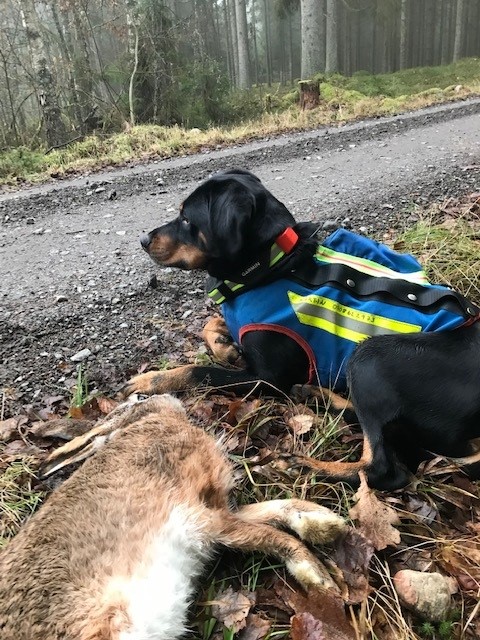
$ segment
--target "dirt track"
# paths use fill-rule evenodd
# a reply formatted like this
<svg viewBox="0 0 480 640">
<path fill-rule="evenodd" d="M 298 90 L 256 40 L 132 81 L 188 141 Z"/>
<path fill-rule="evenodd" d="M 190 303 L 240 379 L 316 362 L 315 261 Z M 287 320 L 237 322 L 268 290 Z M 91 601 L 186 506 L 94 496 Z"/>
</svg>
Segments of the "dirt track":
<svg viewBox="0 0 480 640">
<path fill-rule="evenodd" d="M 164 358 L 189 359 L 199 344 L 197 334 L 209 312 L 204 300 L 202 275 L 157 270 L 158 288 L 148 288 L 148 281 L 155 270 L 139 247 L 137 236 L 174 216 L 182 199 L 202 180 L 217 170 L 238 166 L 254 171 L 298 219 L 335 222 L 380 238 L 386 228 L 412 221 L 412 205 L 480 189 L 480 99 L 409 115 L 289 136 L 125 170 L 104 173 L 0 197 L 0 257 L 3 272 L 0 284 L 0 388 L 8 387 L 7 415 L 29 402 L 44 407 L 46 396 L 64 395 L 75 379 L 77 365 L 69 358 L 84 348 L 92 352 L 84 363 L 91 385 L 110 390 L 142 364 Z"/>
</svg>

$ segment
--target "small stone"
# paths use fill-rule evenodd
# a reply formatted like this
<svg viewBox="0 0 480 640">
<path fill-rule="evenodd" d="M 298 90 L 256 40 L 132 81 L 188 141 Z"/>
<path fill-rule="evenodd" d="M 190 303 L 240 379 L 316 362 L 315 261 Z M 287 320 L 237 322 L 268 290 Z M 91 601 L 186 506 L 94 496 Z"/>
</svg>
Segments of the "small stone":
<svg viewBox="0 0 480 640">
<path fill-rule="evenodd" d="M 363 226 L 362 225 L 359 229 L 359 232 L 365 235 L 369 232 L 368 231 L 367 227 Z"/>
<path fill-rule="evenodd" d="M 105 192 L 106 191 L 105 187 L 97 187 L 94 192 L 94 193 L 98 194 L 99 193 Z"/>
<path fill-rule="evenodd" d="M 326 220 L 322 225 L 322 230 L 329 231 L 333 231 L 339 228 L 339 225 L 337 221 L 333 220 Z"/>
<path fill-rule="evenodd" d="M 68 297 L 64 295 L 57 295 L 55 299 L 55 303 L 60 303 L 68 301 Z"/>
<path fill-rule="evenodd" d="M 45 229 L 43 228 L 39 228 L 32 231 L 32 234 L 37 235 L 41 235 L 45 233 Z"/>
<path fill-rule="evenodd" d="M 114 190 L 110 190 L 107 195 L 107 198 L 108 200 L 112 200 L 116 199 L 117 195 L 117 192 Z"/>
<path fill-rule="evenodd" d="M 72 356 L 71 356 L 70 360 L 74 362 L 81 362 L 89 357 L 92 353 L 90 349 L 86 348 L 78 352 Z"/>
<path fill-rule="evenodd" d="M 35 222 L 35 218 L 31 217 L 30 217 L 26 219 L 26 224 L 29 225 L 33 225 Z"/>
<path fill-rule="evenodd" d="M 439 573 L 432 573 L 416 571 L 406 569 L 396 573 L 393 578 L 394 587 L 400 599 L 405 606 L 427 620 L 437 622 L 445 619 L 448 615 L 451 605 L 451 596 L 457 589 L 455 580 L 446 577 Z"/>
<path fill-rule="evenodd" d="M 158 286 L 158 280 L 156 274 L 153 274 L 150 278 L 148 282 L 148 286 L 153 289 L 156 289 Z"/>
</svg>

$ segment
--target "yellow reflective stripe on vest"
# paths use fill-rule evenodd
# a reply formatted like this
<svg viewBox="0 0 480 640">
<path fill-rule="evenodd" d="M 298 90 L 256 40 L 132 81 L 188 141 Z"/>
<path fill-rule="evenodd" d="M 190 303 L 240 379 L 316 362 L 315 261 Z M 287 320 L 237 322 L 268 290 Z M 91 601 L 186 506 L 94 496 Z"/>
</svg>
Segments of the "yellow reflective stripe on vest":
<svg viewBox="0 0 480 640">
<path fill-rule="evenodd" d="M 271 248 L 270 253 L 270 261 L 269 266 L 271 267 L 275 265 L 285 254 L 285 252 L 275 243 L 274 243 Z"/>
<path fill-rule="evenodd" d="M 208 295 L 216 304 L 220 304 L 224 302 L 226 298 L 222 295 L 218 289 L 214 289 L 208 293 Z"/>
<path fill-rule="evenodd" d="M 243 284 L 235 283 L 231 281 L 227 280 L 225 280 L 224 283 L 228 286 L 231 291 L 235 291 L 243 287 L 244 286 Z"/>
<path fill-rule="evenodd" d="M 339 263 L 353 268 L 363 273 L 377 277 L 386 277 L 394 279 L 400 279 L 422 285 L 430 284 L 424 270 L 408 273 L 400 273 L 373 261 L 348 254 L 331 250 L 323 245 L 319 245 L 315 255 L 316 259 L 322 262 L 331 263 Z"/>
<path fill-rule="evenodd" d="M 370 313 L 346 306 L 334 300 L 313 294 L 302 296 L 291 291 L 288 291 L 289 300 L 300 323 L 318 328 L 354 342 L 359 342 L 370 336 L 381 334 L 392 334 L 421 332 L 421 326 L 400 321 Z"/>
</svg>

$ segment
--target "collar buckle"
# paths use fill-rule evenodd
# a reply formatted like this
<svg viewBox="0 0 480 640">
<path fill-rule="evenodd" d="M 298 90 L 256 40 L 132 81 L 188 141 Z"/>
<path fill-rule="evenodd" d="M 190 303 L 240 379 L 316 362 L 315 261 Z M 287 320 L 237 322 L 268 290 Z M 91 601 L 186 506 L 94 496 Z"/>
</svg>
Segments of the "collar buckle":
<svg viewBox="0 0 480 640">
<path fill-rule="evenodd" d="M 288 227 L 276 238 L 275 242 L 279 247 L 285 254 L 289 254 L 293 249 L 299 241 L 299 237 L 292 227 Z"/>
</svg>

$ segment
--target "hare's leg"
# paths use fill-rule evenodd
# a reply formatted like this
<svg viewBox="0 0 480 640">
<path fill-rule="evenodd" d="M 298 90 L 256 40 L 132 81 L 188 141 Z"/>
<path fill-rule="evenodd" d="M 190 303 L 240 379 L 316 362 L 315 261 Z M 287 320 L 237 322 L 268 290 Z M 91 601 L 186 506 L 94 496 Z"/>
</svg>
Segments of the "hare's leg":
<svg viewBox="0 0 480 640">
<path fill-rule="evenodd" d="M 338 592 L 338 588 L 332 579 L 327 570 L 317 558 L 307 549 L 303 543 L 288 533 L 280 531 L 269 525 L 243 521 L 235 514 L 229 513 L 222 516 L 222 527 L 217 540 L 223 545 L 245 551 L 260 551 L 268 555 L 274 556 L 285 562 L 288 570 L 305 589 L 313 588 L 334 589 Z"/>
<path fill-rule="evenodd" d="M 315 544 L 325 544 L 335 539 L 346 529 L 346 521 L 328 508 L 301 499 L 285 499 L 283 500 L 274 500 L 251 504 L 243 507 L 236 514 L 241 520 L 251 523 L 263 523 L 275 526 L 285 526 L 297 533 L 302 539 Z"/>
</svg>

